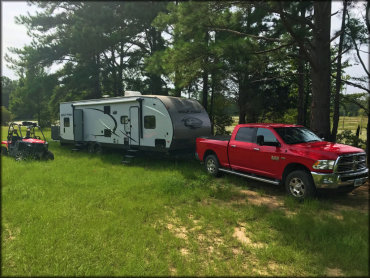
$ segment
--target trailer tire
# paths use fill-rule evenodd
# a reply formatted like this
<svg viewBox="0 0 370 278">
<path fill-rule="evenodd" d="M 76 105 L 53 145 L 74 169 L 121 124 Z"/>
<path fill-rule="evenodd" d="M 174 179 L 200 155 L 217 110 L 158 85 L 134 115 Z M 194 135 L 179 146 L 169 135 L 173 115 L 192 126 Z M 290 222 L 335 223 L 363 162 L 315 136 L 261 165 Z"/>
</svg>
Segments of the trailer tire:
<svg viewBox="0 0 370 278">
<path fill-rule="evenodd" d="M 285 180 L 285 187 L 288 194 L 296 199 L 301 200 L 309 198 L 311 198 L 315 195 L 316 191 L 312 177 L 307 171 L 303 170 L 295 170 L 288 174 Z"/>
<path fill-rule="evenodd" d="M 7 148 L 2 146 L 1 149 L 1 155 L 6 156 L 8 156 L 8 152 Z"/>
<path fill-rule="evenodd" d="M 218 156 L 211 154 L 213 155 L 208 155 L 205 160 L 205 164 L 207 172 L 211 175 L 216 177 L 220 175 L 219 167 L 219 163 L 217 157 Z"/>
<path fill-rule="evenodd" d="M 92 142 L 90 144 L 89 142 L 88 148 L 88 152 L 92 154 L 94 153 L 99 155 L 102 154 L 102 148 L 101 144 Z"/>
<path fill-rule="evenodd" d="M 93 154 L 95 151 L 95 143 L 91 142 L 88 144 L 87 151 L 88 149 L 88 153 Z"/>
</svg>

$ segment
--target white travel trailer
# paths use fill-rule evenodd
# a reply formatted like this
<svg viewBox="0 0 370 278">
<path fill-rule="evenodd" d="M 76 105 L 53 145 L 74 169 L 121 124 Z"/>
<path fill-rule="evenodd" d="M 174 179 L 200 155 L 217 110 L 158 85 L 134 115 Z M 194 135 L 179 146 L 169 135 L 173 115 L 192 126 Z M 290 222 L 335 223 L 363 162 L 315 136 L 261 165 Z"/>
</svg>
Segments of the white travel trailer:
<svg viewBox="0 0 370 278">
<path fill-rule="evenodd" d="M 155 95 L 142 95 L 138 92 L 125 92 L 125 97 L 119 97 L 85 100 L 60 103 L 60 128 L 59 139 L 61 144 L 69 143 L 87 147 L 92 152 L 103 147 L 110 147 L 122 149 L 154 150 L 170 152 L 174 151 L 195 149 L 195 137 L 210 135 L 211 131 L 210 120 L 206 111 L 196 100 L 175 97 Z"/>
</svg>

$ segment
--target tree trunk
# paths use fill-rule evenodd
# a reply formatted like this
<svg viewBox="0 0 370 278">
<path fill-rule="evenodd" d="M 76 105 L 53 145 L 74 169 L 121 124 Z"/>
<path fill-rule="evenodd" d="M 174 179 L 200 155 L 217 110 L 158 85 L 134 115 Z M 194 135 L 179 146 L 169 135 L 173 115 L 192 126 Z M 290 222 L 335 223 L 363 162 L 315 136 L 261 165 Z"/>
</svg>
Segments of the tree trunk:
<svg viewBox="0 0 370 278">
<path fill-rule="evenodd" d="M 177 70 L 175 70 L 175 79 L 174 83 L 175 89 L 175 97 L 181 97 L 181 89 L 179 85 L 178 86 L 179 80 L 178 81 L 179 77 L 179 74 Z"/>
<path fill-rule="evenodd" d="M 342 53 L 344 37 L 345 25 L 345 19 L 347 11 L 347 0 L 343 0 L 343 11 L 341 27 L 341 33 L 339 42 L 338 53 L 338 57 L 336 73 L 336 82 L 334 98 L 333 122 L 333 126 L 331 136 L 331 141 L 334 142 L 336 141 L 337 131 L 338 131 L 339 115 L 340 92 L 341 90 L 341 80 L 342 62 L 341 64 L 342 56 L 341 52 Z"/>
<path fill-rule="evenodd" d="M 304 50 L 300 47 L 299 46 L 298 75 L 298 107 L 297 124 L 304 125 L 305 119 L 305 88 L 305 83 L 304 85 L 305 77 L 305 59 L 303 51 Z M 300 12 L 301 19 L 305 19 L 306 9 L 303 5 Z M 302 29 L 305 27 L 302 23 L 301 27 Z"/>
<path fill-rule="evenodd" d="M 93 87 L 94 85 L 93 92 L 93 98 L 99 98 L 101 97 L 101 93 L 100 74 L 100 58 L 99 54 L 96 54 L 94 58 L 95 62 L 94 69 L 93 78 L 94 82 Z"/>
<path fill-rule="evenodd" d="M 368 120 L 367 129 L 367 134 L 366 151 L 367 155 L 369 155 L 370 147 L 370 95 L 368 95 L 368 111 L 367 116 Z M 367 165 L 369 169 L 370 163 L 370 159 L 367 159 Z M 370 177 L 370 171 L 369 173 L 369 179 Z"/>
<path fill-rule="evenodd" d="M 215 73 L 212 73 L 211 90 L 210 108 L 210 113 L 209 113 L 211 121 L 211 134 L 214 135 L 214 118 L 215 120 L 214 113 L 214 104 L 215 86 Z"/>
<path fill-rule="evenodd" d="M 304 125 L 305 119 L 305 111 L 304 107 L 305 97 L 305 86 L 304 81 L 305 77 L 304 66 L 304 59 L 301 48 L 300 47 L 299 52 L 298 69 L 298 107 L 297 124 L 302 125 Z"/>
<path fill-rule="evenodd" d="M 245 97 L 246 93 L 245 89 L 243 85 L 243 79 L 241 75 L 239 78 L 239 89 L 238 87 L 239 93 L 238 101 L 239 111 L 239 124 L 243 124 L 246 123 L 246 114 L 247 114 L 246 110 L 246 106 Z"/>
<path fill-rule="evenodd" d="M 118 96 L 120 96 L 124 95 L 123 78 L 123 61 L 125 53 L 124 52 L 124 43 L 121 42 L 120 47 L 120 63 L 118 67 L 118 84 L 117 88 L 118 92 Z"/>
<path fill-rule="evenodd" d="M 330 57 L 330 34 L 331 12 L 331 1 L 316 1 L 314 4 L 314 16 L 315 28 L 313 34 L 313 50 L 311 51 L 312 67 L 312 92 L 311 115 L 311 129 L 321 137 L 325 137 L 326 141 L 330 139 L 330 72 L 331 68 Z"/>
<path fill-rule="evenodd" d="M 310 93 L 309 95 L 310 89 L 310 82 L 309 78 L 306 78 L 305 81 L 305 95 L 304 108 L 304 112 L 303 125 L 307 127 L 308 109 L 309 103 L 309 99 Z M 309 64 L 307 64 L 305 68 L 305 76 L 309 76 L 310 75 L 309 68 Z"/>
<path fill-rule="evenodd" d="M 202 100 L 202 104 L 206 111 L 208 111 L 208 71 L 207 67 L 208 62 L 208 58 L 207 55 L 204 62 L 203 71 L 203 89 Z M 205 43 L 208 48 L 208 46 L 209 34 L 207 30 L 205 36 Z"/>
</svg>

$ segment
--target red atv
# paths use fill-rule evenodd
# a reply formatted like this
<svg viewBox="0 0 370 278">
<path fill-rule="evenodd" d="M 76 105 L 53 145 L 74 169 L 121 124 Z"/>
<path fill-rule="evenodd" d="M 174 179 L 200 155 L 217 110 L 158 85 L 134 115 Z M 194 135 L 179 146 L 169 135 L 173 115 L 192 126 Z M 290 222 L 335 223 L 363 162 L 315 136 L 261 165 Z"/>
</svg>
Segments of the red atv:
<svg viewBox="0 0 370 278">
<path fill-rule="evenodd" d="M 15 160 L 36 159 L 44 159 L 42 160 L 54 159 L 53 153 L 48 150 L 48 144 L 42 131 L 40 127 L 36 123 L 30 122 L 22 122 L 22 124 L 18 124 L 13 122 L 9 124 L 7 140 L 1 142 L 1 154 L 10 156 L 15 157 Z M 22 126 L 26 133 L 25 137 L 22 136 Z M 40 135 L 42 135 L 42 140 L 40 136 Z"/>
</svg>

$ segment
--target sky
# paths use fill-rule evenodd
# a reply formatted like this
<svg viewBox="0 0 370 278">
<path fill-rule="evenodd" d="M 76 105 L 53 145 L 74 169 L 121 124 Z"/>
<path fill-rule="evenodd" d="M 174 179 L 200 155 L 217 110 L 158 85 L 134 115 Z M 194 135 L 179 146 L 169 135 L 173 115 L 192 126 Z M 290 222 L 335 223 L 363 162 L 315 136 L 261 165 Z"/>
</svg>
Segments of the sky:
<svg viewBox="0 0 370 278">
<path fill-rule="evenodd" d="M 11 55 L 10 54 L 7 48 L 12 47 L 20 48 L 30 43 L 31 39 L 27 34 L 26 26 L 15 24 L 15 16 L 31 14 L 32 15 L 36 13 L 36 8 L 33 6 L 28 6 L 25 1 L 1 1 L 1 52 L 1 75 L 6 76 L 13 80 L 18 78 L 17 77 L 14 72 L 8 68 L 7 64 L 4 59 L 5 54 Z M 354 65 L 346 69 L 346 73 L 353 77 L 359 77 L 364 75 L 365 73 L 361 65 Z M 332 17 L 331 29 L 333 33 L 340 28 L 341 22 L 341 15 L 336 15 Z M 342 8 L 342 4 L 341 1 L 332 1 L 332 13 Z M 361 56 L 366 65 L 369 66 L 369 54 L 362 52 Z M 346 86 L 346 93 L 355 93 L 360 90 L 351 86 Z M 352 64 L 357 64 L 354 53 L 347 56 Z M 359 9 L 356 13 L 359 17 L 365 15 L 365 11 Z M 362 51 L 369 52 L 369 48 L 363 46 Z M 53 70 L 52 66 L 51 70 Z"/>
</svg>

